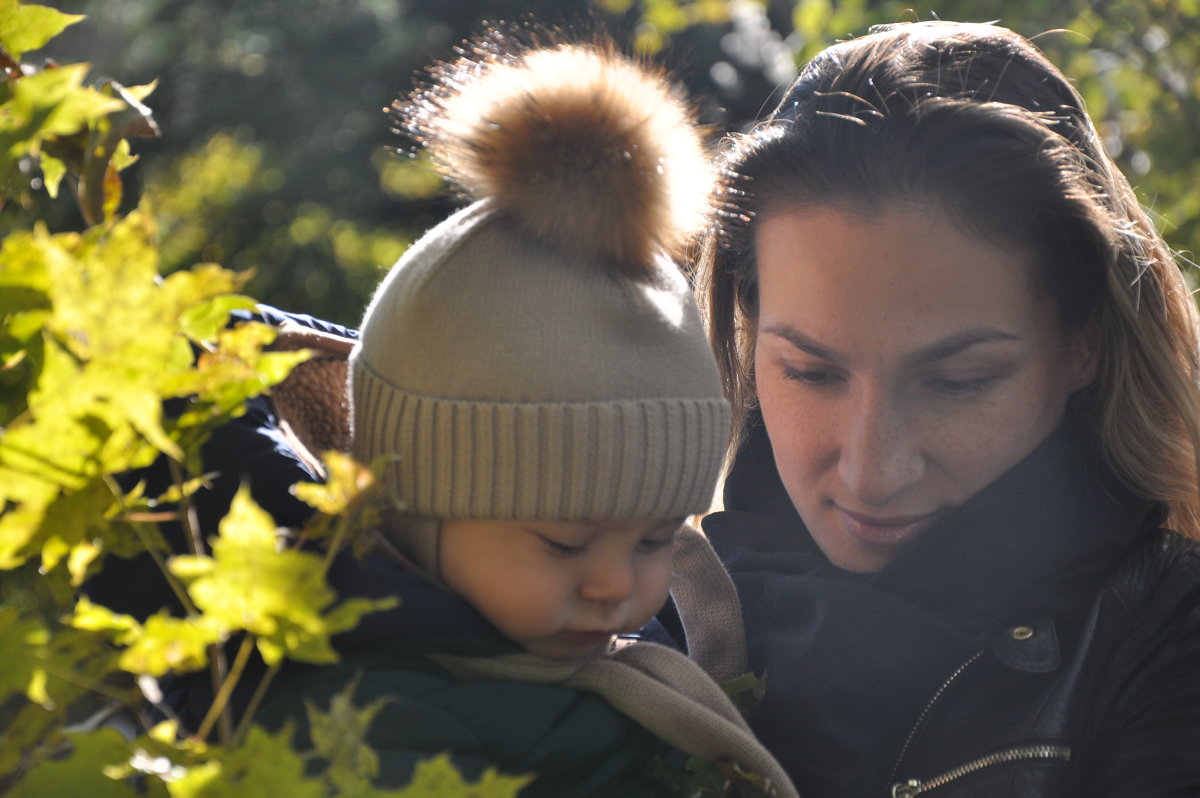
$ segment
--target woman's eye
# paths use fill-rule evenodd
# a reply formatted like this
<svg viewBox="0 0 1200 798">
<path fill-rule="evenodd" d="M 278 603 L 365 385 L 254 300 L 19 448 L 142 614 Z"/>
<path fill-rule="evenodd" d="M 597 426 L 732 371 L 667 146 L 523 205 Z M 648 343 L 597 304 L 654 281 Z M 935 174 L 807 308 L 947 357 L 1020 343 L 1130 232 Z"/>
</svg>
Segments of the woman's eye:
<svg viewBox="0 0 1200 798">
<path fill-rule="evenodd" d="M 927 382 L 928 386 L 933 390 L 949 396 L 969 396 L 983 392 L 995 382 L 996 376 L 986 376 L 968 379 L 934 378 Z"/>
<path fill-rule="evenodd" d="M 784 367 L 784 375 L 786 379 L 807 385 L 816 386 L 822 386 L 836 384 L 842 380 L 842 375 L 832 370 L 814 369 L 803 369 L 791 367 Z"/>
</svg>

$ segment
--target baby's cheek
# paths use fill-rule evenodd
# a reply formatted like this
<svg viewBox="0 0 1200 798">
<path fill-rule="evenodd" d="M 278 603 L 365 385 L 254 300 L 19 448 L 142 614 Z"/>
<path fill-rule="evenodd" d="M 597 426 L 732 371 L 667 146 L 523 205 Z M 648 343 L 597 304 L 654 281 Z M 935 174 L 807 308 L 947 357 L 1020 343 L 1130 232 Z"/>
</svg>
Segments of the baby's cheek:
<svg viewBox="0 0 1200 798">
<path fill-rule="evenodd" d="M 669 566 L 664 569 L 657 571 L 655 575 L 653 584 L 649 585 L 645 595 L 640 599 L 638 616 L 642 616 L 635 626 L 639 629 L 659 613 L 668 600 L 671 580 L 671 570 Z"/>
</svg>

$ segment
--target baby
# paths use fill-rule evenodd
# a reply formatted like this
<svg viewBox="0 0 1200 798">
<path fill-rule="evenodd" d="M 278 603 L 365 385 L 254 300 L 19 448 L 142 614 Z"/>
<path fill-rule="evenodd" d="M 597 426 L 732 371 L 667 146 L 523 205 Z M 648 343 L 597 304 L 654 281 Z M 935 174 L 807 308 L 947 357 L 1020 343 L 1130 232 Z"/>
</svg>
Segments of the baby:
<svg viewBox="0 0 1200 798">
<path fill-rule="evenodd" d="M 402 566 L 335 577 L 361 590 L 374 578 L 403 600 L 398 611 L 370 621 L 339 645 L 346 675 L 360 674 L 356 702 L 389 697 L 368 738 L 380 755 L 383 782 L 403 785 L 417 759 L 447 750 L 469 775 L 488 765 L 536 777 L 521 795 L 596 796 L 677 794 L 687 755 L 709 762 L 730 761 L 769 778 L 772 794 L 794 795 L 772 758 L 754 740 L 722 691 L 691 660 L 665 647 L 639 641 L 612 653 L 614 636 L 635 634 L 661 610 L 671 587 L 676 538 L 695 535 L 684 519 L 708 509 L 723 461 L 729 409 L 689 286 L 675 264 L 711 197 L 712 175 L 692 113 L 663 76 L 600 45 L 551 45 L 512 53 L 500 36 L 431 71 L 431 83 L 394 108 L 395 117 L 474 202 L 423 235 L 390 272 L 369 304 L 351 360 L 352 452 L 363 462 L 389 458 L 383 485 L 401 510 L 387 513 L 381 533 Z M 290 685 L 289 693 L 311 696 L 339 680 L 324 669 Z"/>
</svg>

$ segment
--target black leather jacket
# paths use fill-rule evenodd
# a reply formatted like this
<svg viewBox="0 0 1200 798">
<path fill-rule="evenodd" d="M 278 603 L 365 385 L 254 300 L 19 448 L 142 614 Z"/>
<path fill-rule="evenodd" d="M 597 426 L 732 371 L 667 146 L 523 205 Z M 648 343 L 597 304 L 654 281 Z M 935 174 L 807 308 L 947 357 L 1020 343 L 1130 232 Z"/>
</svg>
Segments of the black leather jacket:
<svg viewBox="0 0 1200 798">
<path fill-rule="evenodd" d="M 752 668 L 765 672 L 766 691 L 750 722 L 808 798 L 1054 796 L 1200 796 L 1200 551 L 1194 543 L 1157 527 L 1162 511 L 1132 497 L 1100 469 L 1081 432 L 1068 423 L 1023 462 L 931 530 L 878 575 L 848 574 L 828 564 L 802 526 L 779 483 L 765 436 L 759 430 L 742 449 L 726 487 L 726 511 L 709 517 L 704 527 L 728 566 L 741 595 Z"/>
<path fill-rule="evenodd" d="M 983 649 L 956 668 L 917 719 L 892 769 L 887 794 L 900 797 L 1081 796 L 1200 796 L 1200 557 L 1194 544 L 1165 531 L 1148 537 L 1122 564 L 1094 599 L 1082 627 L 1069 634 L 1057 629 L 1051 617 L 1032 617 L 992 636 Z"/>
</svg>

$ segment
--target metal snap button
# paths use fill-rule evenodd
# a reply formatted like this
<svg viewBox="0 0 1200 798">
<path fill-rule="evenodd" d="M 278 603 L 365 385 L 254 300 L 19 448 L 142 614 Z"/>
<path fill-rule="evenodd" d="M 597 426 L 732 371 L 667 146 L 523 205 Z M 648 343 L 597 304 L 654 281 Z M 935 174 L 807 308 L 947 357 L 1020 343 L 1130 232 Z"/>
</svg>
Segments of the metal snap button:
<svg viewBox="0 0 1200 798">
<path fill-rule="evenodd" d="M 1033 637 L 1035 633 L 1033 629 L 1028 626 L 1023 625 L 1015 627 L 1010 630 L 1010 635 L 1014 640 L 1021 641 L 1027 640 Z"/>
</svg>

